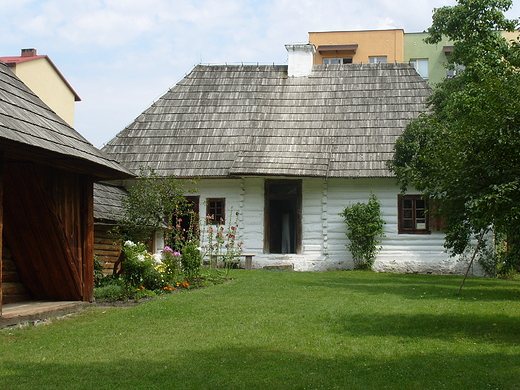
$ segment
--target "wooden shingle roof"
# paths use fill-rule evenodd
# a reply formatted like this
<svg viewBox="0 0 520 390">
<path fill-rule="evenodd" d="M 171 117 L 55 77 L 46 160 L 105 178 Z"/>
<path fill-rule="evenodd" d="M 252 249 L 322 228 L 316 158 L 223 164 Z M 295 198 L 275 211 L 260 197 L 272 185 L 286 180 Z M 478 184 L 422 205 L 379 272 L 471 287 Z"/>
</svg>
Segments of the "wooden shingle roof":
<svg viewBox="0 0 520 390">
<path fill-rule="evenodd" d="M 432 91 L 410 64 L 350 64 L 346 65 L 317 65 L 309 77 L 287 77 L 287 66 L 197 66 L 182 80 L 107 144 L 103 150 L 136 173 L 140 166 L 150 166 L 160 175 L 173 175 L 181 177 L 217 177 L 237 175 L 274 175 L 330 177 L 388 177 L 392 174 L 386 169 L 386 161 L 391 158 L 394 144 L 408 122 L 424 110 L 425 99 Z"/>
<path fill-rule="evenodd" d="M 94 183 L 94 216 L 97 220 L 110 221 L 118 221 L 123 218 L 122 209 L 122 199 L 128 196 L 128 192 L 122 187 L 99 182 L 101 183 Z"/>
<path fill-rule="evenodd" d="M 5 160 L 16 160 L 25 159 L 80 173 L 91 174 L 97 179 L 121 179 L 133 177 L 132 173 L 122 166 L 115 160 L 96 148 L 65 122 L 37 97 L 4 63 L 0 61 L 0 149 L 4 154 Z"/>
</svg>

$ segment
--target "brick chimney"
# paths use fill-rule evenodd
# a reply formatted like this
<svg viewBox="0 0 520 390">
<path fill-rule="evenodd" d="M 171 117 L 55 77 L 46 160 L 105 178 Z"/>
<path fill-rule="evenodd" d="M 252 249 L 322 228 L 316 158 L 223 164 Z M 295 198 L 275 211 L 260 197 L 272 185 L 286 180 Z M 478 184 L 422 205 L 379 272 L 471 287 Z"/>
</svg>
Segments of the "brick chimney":
<svg viewBox="0 0 520 390">
<path fill-rule="evenodd" d="M 37 53 L 36 49 L 32 48 L 28 49 L 22 49 L 21 52 L 21 56 L 24 57 L 33 57 L 37 55 Z"/>
<path fill-rule="evenodd" d="M 312 71 L 313 61 L 313 57 L 316 51 L 316 49 L 314 45 L 310 43 L 306 44 L 292 44 L 284 45 L 288 53 L 288 77 L 298 77 L 309 76 Z"/>
</svg>

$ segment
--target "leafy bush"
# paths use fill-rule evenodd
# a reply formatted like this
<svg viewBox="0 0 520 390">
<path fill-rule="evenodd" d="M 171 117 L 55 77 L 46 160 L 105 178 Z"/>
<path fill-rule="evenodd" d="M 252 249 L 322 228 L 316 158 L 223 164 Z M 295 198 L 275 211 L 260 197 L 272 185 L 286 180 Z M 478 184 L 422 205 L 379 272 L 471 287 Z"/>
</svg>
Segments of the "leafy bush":
<svg viewBox="0 0 520 390">
<path fill-rule="evenodd" d="M 98 254 L 94 254 L 94 286 L 99 286 L 100 281 L 104 278 L 103 271 L 103 262 L 99 260 Z"/>
<path fill-rule="evenodd" d="M 348 248 L 352 254 L 355 268 L 361 270 L 371 270 L 376 256 L 380 249 L 377 245 L 379 244 L 378 236 L 384 236 L 383 231 L 383 226 L 386 222 L 380 218 L 380 203 L 375 195 L 372 193 L 368 203 L 359 203 L 346 207 L 343 212 L 339 214 L 344 220 L 347 225 L 347 230 L 346 234 L 350 241 Z"/>
<path fill-rule="evenodd" d="M 174 251 L 167 245 L 162 251 L 162 263 L 160 266 L 161 271 L 167 280 L 174 280 L 181 271 L 181 267 L 180 263 L 181 253 Z"/>
<path fill-rule="evenodd" d="M 164 283 L 160 274 L 155 267 L 156 259 L 147 251 L 147 247 L 143 244 L 136 244 L 130 241 L 126 241 L 123 247 L 123 251 L 125 255 L 125 259 L 123 262 L 123 274 L 125 279 L 131 286 L 136 287 L 143 286 L 150 290 L 162 288 Z"/>
<path fill-rule="evenodd" d="M 128 240 L 122 248 L 126 258 L 123 262 L 123 272 L 119 275 L 108 275 L 99 280 L 94 293 L 96 299 L 102 301 L 114 301 L 155 297 L 160 294 L 198 287 L 204 287 L 225 282 L 224 270 L 202 270 L 202 254 L 199 248 L 193 243 L 186 244 L 181 253 L 175 252 L 169 247 L 165 247 L 160 254 L 150 254 L 144 244 L 136 244 Z"/>
<path fill-rule="evenodd" d="M 101 287 L 96 287 L 94 290 L 94 296 L 96 300 L 101 301 L 109 301 L 128 300 L 128 289 L 124 286 L 116 284 L 109 284 Z"/>
<path fill-rule="evenodd" d="M 202 262 L 202 255 L 199 249 L 193 244 L 186 244 L 182 250 L 182 254 L 181 259 L 182 270 L 184 274 L 188 280 L 193 280 L 199 276 Z"/>
<path fill-rule="evenodd" d="M 158 295 L 155 291 L 151 290 L 146 290 L 148 289 L 141 288 L 136 291 L 134 295 L 134 299 L 137 300 L 145 298 L 153 298 L 157 296 Z"/>
</svg>

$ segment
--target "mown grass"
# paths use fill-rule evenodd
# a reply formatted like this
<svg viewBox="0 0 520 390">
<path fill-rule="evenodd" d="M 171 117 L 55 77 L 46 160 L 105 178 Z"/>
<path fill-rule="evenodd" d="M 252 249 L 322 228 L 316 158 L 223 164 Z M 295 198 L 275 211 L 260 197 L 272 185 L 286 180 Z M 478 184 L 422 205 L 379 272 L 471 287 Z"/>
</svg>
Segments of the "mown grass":
<svg viewBox="0 0 520 390">
<path fill-rule="evenodd" d="M 203 289 L 169 295 L 129 308 L 95 308 L 45 326 L 0 331 L 0 389 L 13 389 L 294 389 L 520 389 L 520 282 L 475 278 L 468 279 L 461 295 L 456 295 L 461 278 L 452 276 L 381 274 L 366 272 L 336 272 L 312 273 L 261 271 L 233 271 L 231 282 Z"/>
</svg>

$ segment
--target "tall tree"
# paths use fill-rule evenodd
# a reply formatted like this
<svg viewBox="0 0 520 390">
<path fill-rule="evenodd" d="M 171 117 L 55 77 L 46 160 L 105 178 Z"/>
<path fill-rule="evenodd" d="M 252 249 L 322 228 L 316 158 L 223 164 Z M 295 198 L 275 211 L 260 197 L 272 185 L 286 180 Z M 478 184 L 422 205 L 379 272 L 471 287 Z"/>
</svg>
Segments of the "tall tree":
<svg viewBox="0 0 520 390">
<path fill-rule="evenodd" d="M 122 199 L 122 211 L 123 217 L 118 226 L 118 232 L 123 238 L 143 242 L 149 240 L 152 233 L 158 231 L 162 231 L 165 239 L 165 243 L 180 251 L 183 239 L 186 235 L 194 231 L 183 232 L 181 225 L 182 218 L 196 220 L 196 216 L 191 214 L 192 206 L 185 196 L 185 192 L 194 192 L 193 188 L 186 190 L 183 182 L 172 176 L 164 177 L 159 177 L 153 169 L 141 167 L 139 176 L 128 189 L 128 197 Z"/>
<path fill-rule="evenodd" d="M 514 31 L 519 21 L 506 19 L 504 13 L 513 5 L 511 0 L 459 0 L 456 6 L 434 9 L 433 22 L 425 42 L 435 44 L 447 38 L 455 43 L 449 66 L 457 70 L 457 77 L 447 78 L 437 86 L 428 101 L 428 111 L 407 127 L 395 145 L 395 153 L 388 166 L 396 175 L 404 191 L 409 185 L 426 194 L 438 205 L 438 212 L 445 217 L 446 246 L 454 255 L 464 253 L 472 238 L 490 230 L 507 241 L 507 249 L 502 260 L 509 270 L 520 263 L 520 46 L 518 40 L 509 41 L 502 36 L 501 31 Z"/>
</svg>

